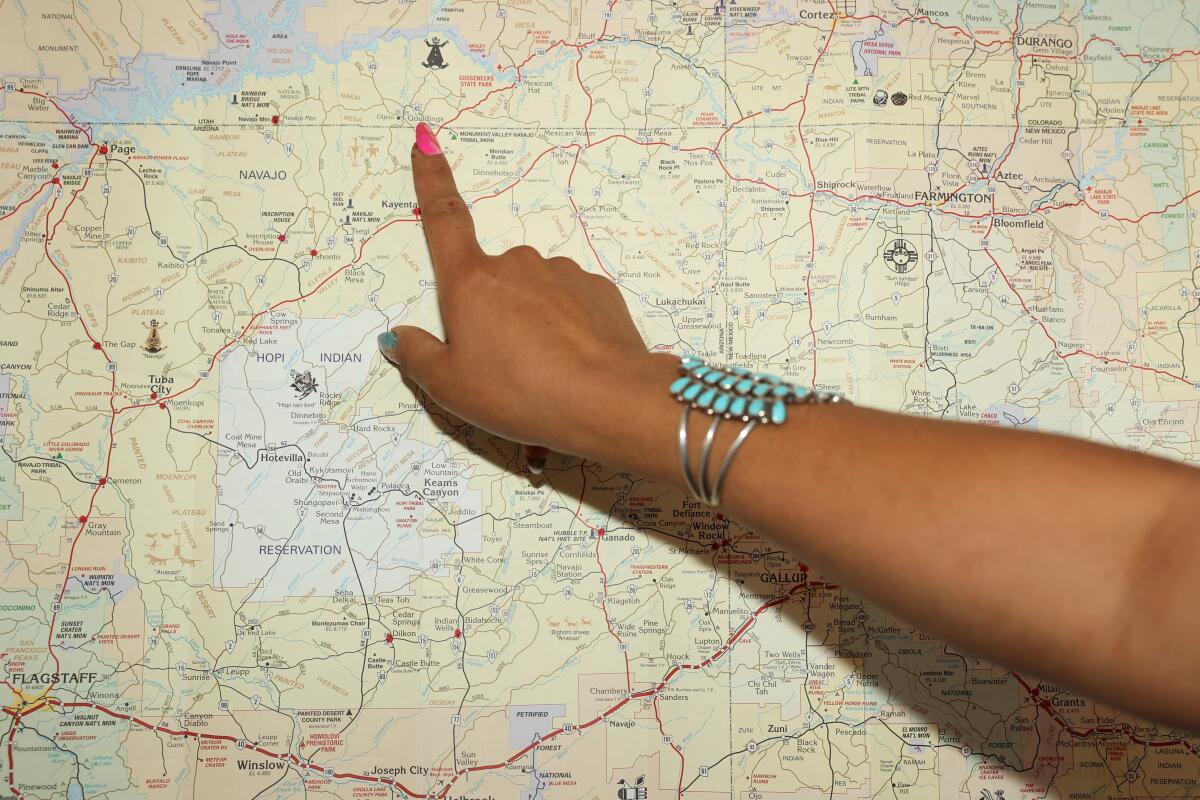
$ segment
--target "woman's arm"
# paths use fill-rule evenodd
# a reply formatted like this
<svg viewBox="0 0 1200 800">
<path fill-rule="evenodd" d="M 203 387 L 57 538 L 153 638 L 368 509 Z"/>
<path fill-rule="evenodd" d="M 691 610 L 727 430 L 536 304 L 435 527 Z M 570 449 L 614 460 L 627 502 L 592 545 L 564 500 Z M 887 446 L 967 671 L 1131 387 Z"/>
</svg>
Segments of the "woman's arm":
<svg viewBox="0 0 1200 800">
<path fill-rule="evenodd" d="M 1193 512 L 1200 493 L 1200 472 L 1174 463 L 1063 437 L 908 417 L 847 405 L 793 406 L 789 423 L 754 430 L 732 466 L 722 491 L 722 510 L 822 565 L 861 593 L 913 623 L 990 659 L 1049 678 L 1157 720 L 1200 730 L 1200 638 L 1193 636 L 1200 560 L 1200 527 Z M 543 259 L 531 248 L 516 248 L 498 257 L 483 254 L 444 157 L 413 149 L 414 181 L 435 269 L 447 342 L 404 325 L 380 337 L 384 354 L 440 404 L 476 425 L 510 438 L 624 468 L 682 487 L 676 436 L 681 407 L 666 394 L 678 361 L 670 355 L 648 354 L 617 287 L 564 258 Z M 717 453 L 722 453 L 740 425 L 726 424 L 719 429 Z M 694 413 L 690 441 L 701 440 L 707 421 Z"/>
<path fill-rule="evenodd" d="M 782 426 L 757 426 L 737 456 L 722 489 L 722 511 L 832 572 L 855 590 L 917 626 L 1006 666 L 1024 669 L 1154 719 L 1200 731 L 1200 638 L 1194 635 L 1200 603 L 1200 472 L 1171 462 L 1064 437 L 902 416 L 849 405 L 791 406 L 791 420 Z M 583 452 L 591 457 L 682 486 L 675 433 L 681 406 L 666 396 L 665 386 L 676 374 L 672 362 L 651 370 L 636 393 L 637 421 L 611 420 Z M 694 412 L 688 441 L 700 442 L 709 420 Z M 731 422 L 719 427 L 718 455 L 741 426 Z"/>
</svg>

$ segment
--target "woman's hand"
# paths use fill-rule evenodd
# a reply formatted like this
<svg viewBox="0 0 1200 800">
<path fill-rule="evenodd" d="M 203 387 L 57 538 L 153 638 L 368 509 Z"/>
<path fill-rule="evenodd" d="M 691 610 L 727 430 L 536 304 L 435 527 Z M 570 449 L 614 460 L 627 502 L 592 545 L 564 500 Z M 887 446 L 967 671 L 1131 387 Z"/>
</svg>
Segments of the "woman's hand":
<svg viewBox="0 0 1200 800">
<path fill-rule="evenodd" d="M 378 337 L 382 353 L 437 403 L 472 424 L 512 440 L 588 457 L 602 457 L 604 440 L 643 402 L 644 391 L 656 393 L 669 404 L 666 390 L 678 362 L 671 355 L 649 355 L 618 288 L 608 279 L 588 273 L 572 260 L 561 257 L 546 259 L 531 247 L 519 246 L 497 256 L 485 254 L 477 241 L 471 216 L 456 187 L 449 164 L 423 122 L 412 152 L 414 184 L 438 286 L 438 295 L 446 342 L 417 327 L 399 326 Z"/>
</svg>

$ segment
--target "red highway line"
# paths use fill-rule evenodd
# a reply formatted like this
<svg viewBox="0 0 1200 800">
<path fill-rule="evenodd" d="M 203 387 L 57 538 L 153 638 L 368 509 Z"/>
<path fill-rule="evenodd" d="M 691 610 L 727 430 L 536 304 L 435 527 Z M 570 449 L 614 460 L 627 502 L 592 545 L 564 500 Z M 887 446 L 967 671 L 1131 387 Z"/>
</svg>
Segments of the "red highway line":
<svg viewBox="0 0 1200 800">
<path fill-rule="evenodd" d="M 1200 748 L 1187 740 L 1179 738 L 1155 740 L 1147 740 L 1134 733 L 1132 726 L 1125 724 L 1113 726 L 1097 726 L 1086 730 L 1072 727 L 1049 700 L 1041 699 L 1039 689 L 1033 686 L 1023 677 L 1014 670 L 1008 673 L 1019 682 L 1030 698 L 1036 701 L 1036 708 L 1047 713 L 1056 723 L 1074 738 L 1088 738 L 1094 735 L 1109 735 L 1120 734 L 1126 736 L 1130 741 L 1143 746 L 1156 748 L 1182 746 L 1194 755 L 1200 756 Z"/>
<path fill-rule="evenodd" d="M 32 194 L 27 198 L 18 203 L 10 212 L 0 216 L 0 222 L 14 215 L 24 206 L 38 197 L 47 186 L 58 185 L 60 182 L 58 178 L 53 178 L 46 181 Z"/>
<path fill-rule="evenodd" d="M 672 678 L 684 670 L 703 668 L 730 651 L 765 611 L 783 604 L 802 591 L 825 588 L 831 590 L 837 589 L 837 585 L 818 582 L 794 584 L 789 591 L 762 604 L 747 617 L 721 648 L 698 664 L 682 664 L 671 667 L 661 680 L 651 688 L 630 692 L 594 718 L 573 728 L 582 731 L 604 720 L 635 699 L 652 697 L 656 700 Z M 145 729 L 169 736 L 228 742 L 241 741 L 235 736 L 171 728 L 91 702 L 70 702 L 48 697 L 37 704 L 21 711 L 5 710 L 14 720 L 14 727 L 9 732 L 10 776 L 12 769 L 11 749 L 13 732 L 21 719 L 46 707 L 65 709 L 93 709 L 114 718 L 128 721 Z M 569 732 L 565 727 L 559 727 L 513 753 L 502 761 L 459 769 L 437 795 L 417 792 L 392 779 L 349 772 L 333 772 L 333 778 L 391 784 L 412 798 L 445 798 L 454 784 L 463 777 L 473 773 L 501 769 L 514 763 L 544 742 Z M 272 751 L 255 745 L 247 745 L 246 749 L 311 770 L 325 773 L 326 768 L 309 760 L 303 761 L 293 754 Z"/>
<path fill-rule="evenodd" d="M 680 762 L 679 775 L 677 786 L 677 800 L 681 800 L 683 793 L 683 780 L 686 768 L 686 761 L 682 750 L 671 737 L 669 744 L 679 757 Z M 665 742 L 669 740 L 666 733 L 657 703 L 659 698 L 656 693 L 652 701 L 653 712 L 659 728 Z"/>
</svg>

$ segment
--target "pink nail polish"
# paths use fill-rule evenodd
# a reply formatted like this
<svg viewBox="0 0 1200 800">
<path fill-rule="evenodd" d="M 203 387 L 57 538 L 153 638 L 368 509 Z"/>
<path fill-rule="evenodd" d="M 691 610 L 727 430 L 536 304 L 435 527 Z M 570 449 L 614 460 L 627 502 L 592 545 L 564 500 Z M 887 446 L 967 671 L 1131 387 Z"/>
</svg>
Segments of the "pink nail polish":
<svg viewBox="0 0 1200 800">
<path fill-rule="evenodd" d="M 443 152 L 438 143 L 432 131 L 426 123 L 422 122 L 416 126 L 415 133 L 415 140 L 418 148 L 424 155 L 437 155 Z"/>
</svg>

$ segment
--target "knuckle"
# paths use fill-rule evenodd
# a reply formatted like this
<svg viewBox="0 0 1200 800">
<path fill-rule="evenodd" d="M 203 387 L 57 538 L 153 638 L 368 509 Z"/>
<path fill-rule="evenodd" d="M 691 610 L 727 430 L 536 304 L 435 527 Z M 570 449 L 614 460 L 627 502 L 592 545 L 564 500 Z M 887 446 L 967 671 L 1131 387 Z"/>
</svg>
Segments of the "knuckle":
<svg viewBox="0 0 1200 800">
<path fill-rule="evenodd" d="M 422 209 L 422 214 L 428 216 L 450 216 L 462 214 L 467 212 L 465 201 L 458 195 L 445 195 L 428 202 Z"/>
<path fill-rule="evenodd" d="M 519 245 L 506 251 L 505 256 L 523 261 L 528 261 L 541 260 L 541 255 L 536 249 L 528 245 Z"/>
<path fill-rule="evenodd" d="M 463 270 L 459 279 L 460 283 L 468 284 L 474 282 L 489 283 L 500 278 L 503 274 L 502 259 L 499 257 L 485 256 L 477 260 L 472 261 L 469 269 Z"/>
<path fill-rule="evenodd" d="M 606 291 L 619 294 L 621 292 L 614 281 L 603 275 L 595 273 L 590 273 L 589 276 L 591 281 L 595 284 L 601 287 Z"/>
</svg>

